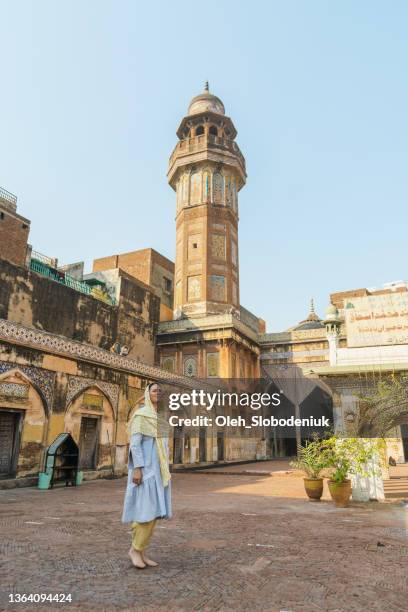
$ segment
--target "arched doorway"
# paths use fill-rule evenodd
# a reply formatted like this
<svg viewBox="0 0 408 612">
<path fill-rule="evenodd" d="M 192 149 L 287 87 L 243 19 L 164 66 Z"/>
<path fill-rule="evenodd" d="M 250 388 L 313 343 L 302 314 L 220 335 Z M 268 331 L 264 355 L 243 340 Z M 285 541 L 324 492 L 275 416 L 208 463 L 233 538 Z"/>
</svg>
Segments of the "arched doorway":
<svg viewBox="0 0 408 612">
<path fill-rule="evenodd" d="M 321 438 L 333 428 L 333 404 L 332 397 L 320 384 L 315 386 L 299 405 L 300 419 L 311 421 L 312 418 L 317 421 L 325 419 L 329 421 L 330 426 L 318 425 L 302 425 L 300 429 L 300 436 L 303 445 L 305 441 L 312 439 L 315 434 Z"/>
<path fill-rule="evenodd" d="M 333 397 L 331 389 L 320 379 L 306 377 L 298 366 L 264 366 L 263 371 L 266 376 L 265 383 L 265 389 L 269 394 L 278 393 L 280 397 L 280 405 L 270 408 L 270 414 L 277 419 L 299 419 L 308 420 L 309 424 L 293 425 L 273 427 L 270 430 L 270 453 L 272 457 L 288 457 L 297 455 L 297 446 L 312 438 L 314 433 L 321 436 L 327 431 L 333 428 L 334 423 L 333 416 Z M 311 417 L 318 421 L 323 418 L 328 419 L 330 424 L 328 427 L 321 426 L 312 422 Z"/>
<path fill-rule="evenodd" d="M 44 444 L 44 439 L 48 418 L 43 398 L 39 390 L 27 376 L 16 368 L 0 375 L 0 479 L 36 475 L 40 471 Z"/>
<path fill-rule="evenodd" d="M 112 468 L 115 461 L 115 413 L 110 401 L 103 392 L 95 385 L 82 390 L 70 403 L 65 413 L 65 430 L 71 434 L 78 445 L 80 453 L 79 460 L 80 469 L 88 471 Z"/>
</svg>

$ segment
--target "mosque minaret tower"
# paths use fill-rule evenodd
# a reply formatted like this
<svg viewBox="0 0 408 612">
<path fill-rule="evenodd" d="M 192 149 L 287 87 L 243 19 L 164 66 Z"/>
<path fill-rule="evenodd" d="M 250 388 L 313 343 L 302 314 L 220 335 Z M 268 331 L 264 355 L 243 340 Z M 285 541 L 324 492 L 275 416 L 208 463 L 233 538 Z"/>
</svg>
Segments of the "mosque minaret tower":
<svg viewBox="0 0 408 612">
<path fill-rule="evenodd" d="M 169 161 L 168 178 L 170 184 L 176 193 L 176 246 L 174 314 L 176 319 L 183 315 L 191 318 L 224 313 L 239 310 L 238 216 L 238 194 L 246 181 L 245 160 L 235 140 L 237 132 L 231 119 L 226 116 L 223 102 L 210 92 L 206 82 L 204 92 L 193 98 L 177 131 L 178 141 Z"/>
</svg>

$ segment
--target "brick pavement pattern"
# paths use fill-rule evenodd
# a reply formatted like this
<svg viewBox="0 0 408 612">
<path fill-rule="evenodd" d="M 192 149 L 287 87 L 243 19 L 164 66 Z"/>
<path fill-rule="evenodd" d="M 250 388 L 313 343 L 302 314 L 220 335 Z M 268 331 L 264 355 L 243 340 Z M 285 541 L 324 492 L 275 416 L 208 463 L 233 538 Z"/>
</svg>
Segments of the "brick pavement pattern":
<svg viewBox="0 0 408 612">
<path fill-rule="evenodd" d="M 302 480 L 297 474 L 283 475 L 278 472 L 273 476 L 184 473 L 173 475 L 174 519 L 158 523 L 150 550 L 151 556 L 160 562 L 160 566 L 139 571 L 132 567 L 127 557 L 130 541 L 130 526 L 120 522 L 126 479 L 96 481 L 74 488 L 56 488 L 50 492 L 30 488 L 0 491 L 0 610 L 184 610 L 192 611 L 257 610 L 302 612 L 309 611 L 406 611 L 408 607 L 407 567 L 408 563 L 408 510 L 402 504 L 354 504 L 348 509 L 335 509 L 325 492 L 322 503 L 310 503 L 305 499 Z M 72 593 L 72 604 L 7 604 L 9 593 Z"/>
</svg>

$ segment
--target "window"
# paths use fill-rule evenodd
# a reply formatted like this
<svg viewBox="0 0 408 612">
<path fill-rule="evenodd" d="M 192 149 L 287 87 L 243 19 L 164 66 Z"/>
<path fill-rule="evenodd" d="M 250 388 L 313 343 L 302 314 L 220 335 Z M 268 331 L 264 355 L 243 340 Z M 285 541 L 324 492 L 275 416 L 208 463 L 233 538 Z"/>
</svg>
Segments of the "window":
<svg viewBox="0 0 408 612">
<path fill-rule="evenodd" d="M 4 212 L 0 212 L 0 220 L 2 220 L 6 217 L 5 216 Z"/>
<path fill-rule="evenodd" d="M 165 278 L 167 277 L 163 277 L 164 285 L 164 292 L 170 294 L 172 290 L 172 283 L 171 279 Z"/>
<path fill-rule="evenodd" d="M 28 229 L 28 225 L 26 224 L 22 224 L 22 228 L 24 229 Z"/>
<path fill-rule="evenodd" d="M 167 371 L 173 373 L 174 371 L 174 358 L 172 357 L 165 357 L 162 362 L 162 368 Z"/>
<path fill-rule="evenodd" d="M 205 134 L 204 133 L 204 127 L 201 125 L 196 128 L 196 134 L 197 136 Z"/>
<path fill-rule="evenodd" d="M 201 248 L 201 238 L 200 234 L 194 234 L 189 236 L 188 237 L 188 245 L 187 254 L 188 260 L 196 260 L 200 258 L 202 249 Z"/>
<path fill-rule="evenodd" d="M 219 357 L 218 353 L 207 353 L 207 376 L 210 377 L 218 377 L 219 375 Z"/>
<path fill-rule="evenodd" d="M 216 136 L 218 136 L 218 131 L 216 126 L 210 126 L 209 130 L 209 134 Z"/>
<path fill-rule="evenodd" d="M 195 357 L 190 357 L 185 359 L 184 364 L 184 374 L 187 376 L 196 376 L 197 374 L 197 361 Z"/>
</svg>

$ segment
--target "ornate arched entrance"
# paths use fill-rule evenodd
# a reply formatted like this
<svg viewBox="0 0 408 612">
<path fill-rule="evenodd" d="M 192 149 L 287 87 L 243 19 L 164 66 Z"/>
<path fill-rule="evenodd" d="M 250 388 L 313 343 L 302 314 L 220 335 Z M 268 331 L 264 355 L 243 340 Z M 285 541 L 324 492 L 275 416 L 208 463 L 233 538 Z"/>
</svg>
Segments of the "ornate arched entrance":
<svg viewBox="0 0 408 612">
<path fill-rule="evenodd" d="M 65 414 L 65 431 L 71 434 L 79 447 L 80 453 L 80 468 L 84 470 L 95 470 L 112 468 L 114 463 L 116 434 L 115 427 L 115 412 L 109 398 L 96 384 L 83 389 L 71 399 Z"/>
<path fill-rule="evenodd" d="M 6 371 L 0 375 L 0 478 L 8 478 L 35 475 L 40 471 L 48 417 L 42 392 L 31 379 L 17 368 Z"/>
</svg>

